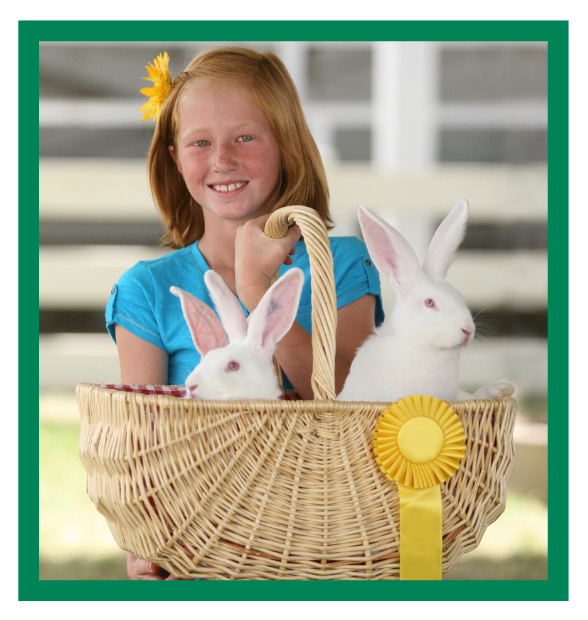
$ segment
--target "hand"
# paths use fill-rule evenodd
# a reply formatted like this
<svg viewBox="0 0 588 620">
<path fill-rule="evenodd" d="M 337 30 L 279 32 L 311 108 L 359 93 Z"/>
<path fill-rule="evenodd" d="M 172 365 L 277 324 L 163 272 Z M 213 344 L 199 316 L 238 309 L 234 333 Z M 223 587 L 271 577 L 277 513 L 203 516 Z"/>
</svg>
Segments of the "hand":
<svg viewBox="0 0 588 620">
<path fill-rule="evenodd" d="M 253 311 L 264 294 L 269 288 L 272 280 L 282 264 L 292 264 L 291 256 L 294 252 L 293 246 L 297 243 L 301 235 L 300 227 L 294 226 L 289 229 L 285 237 L 277 240 L 269 237 L 264 233 L 264 226 L 271 215 L 265 215 L 249 221 L 238 229 L 235 244 L 235 283 L 238 296 L 249 312 Z"/>
<path fill-rule="evenodd" d="M 138 558 L 128 551 L 127 556 L 127 574 L 130 580 L 180 580 L 152 562 Z"/>
</svg>

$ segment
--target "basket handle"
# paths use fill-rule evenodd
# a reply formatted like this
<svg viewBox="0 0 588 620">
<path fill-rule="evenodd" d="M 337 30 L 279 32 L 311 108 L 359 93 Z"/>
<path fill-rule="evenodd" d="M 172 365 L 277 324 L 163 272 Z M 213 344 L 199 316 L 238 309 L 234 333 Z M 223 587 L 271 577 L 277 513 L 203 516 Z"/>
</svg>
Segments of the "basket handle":
<svg viewBox="0 0 588 620">
<path fill-rule="evenodd" d="M 291 225 L 298 224 L 304 238 L 309 256 L 311 280 L 313 366 L 311 380 L 315 400 L 335 399 L 336 395 L 334 386 L 337 314 L 336 291 L 334 277 L 333 260 L 326 226 L 316 211 L 308 207 L 295 205 L 283 207 L 273 212 L 267 222 L 265 228 L 265 234 L 274 239 L 283 238 Z"/>
</svg>

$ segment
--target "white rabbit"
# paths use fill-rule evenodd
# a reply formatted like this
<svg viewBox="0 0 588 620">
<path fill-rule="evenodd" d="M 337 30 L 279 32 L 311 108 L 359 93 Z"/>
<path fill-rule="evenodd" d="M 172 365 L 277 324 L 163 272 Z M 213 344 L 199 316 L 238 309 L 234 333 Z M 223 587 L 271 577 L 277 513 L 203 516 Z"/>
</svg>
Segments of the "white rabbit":
<svg viewBox="0 0 588 620">
<path fill-rule="evenodd" d="M 381 274 L 389 280 L 395 293 L 395 303 L 385 322 L 358 349 L 343 389 L 337 399 L 348 401 L 394 402 L 409 395 L 420 394 L 430 395 L 446 401 L 506 396 L 513 393 L 514 388 L 507 383 L 493 383 L 472 393 L 458 389 L 459 356 L 462 348 L 473 340 L 475 329 L 474 322 L 461 293 L 445 281 L 445 276 L 464 235 L 468 213 L 468 202 L 462 199 L 453 209 L 438 227 L 427 251 L 422 268 L 413 249 L 399 232 L 361 204 L 358 209 L 358 218 L 370 256 Z"/>
<path fill-rule="evenodd" d="M 183 313 L 196 348 L 201 355 L 201 360 L 185 381 L 187 398 L 194 398 L 218 400 L 277 400 L 281 394 L 272 360 L 276 345 L 289 330 L 296 316 L 304 279 L 304 272 L 298 268 L 292 268 L 277 280 L 265 294 L 247 319 L 237 299 L 217 273 L 211 270 L 207 271 L 204 276 L 205 282 L 221 320 L 220 322 L 212 308 L 189 293 L 172 286 L 169 291 L 180 298 Z"/>
</svg>

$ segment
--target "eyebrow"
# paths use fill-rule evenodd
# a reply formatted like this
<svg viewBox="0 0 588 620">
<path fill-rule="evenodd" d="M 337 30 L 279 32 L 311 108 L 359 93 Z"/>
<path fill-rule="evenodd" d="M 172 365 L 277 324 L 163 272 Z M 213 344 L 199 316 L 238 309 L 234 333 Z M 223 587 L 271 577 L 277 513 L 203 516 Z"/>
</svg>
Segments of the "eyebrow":
<svg viewBox="0 0 588 620">
<path fill-rule="evenodd" d="M 183 139 L 190 137 L 191 135 L 201 133 L 209 130 L 206 128 L 198 128 L 196 129 L 191 129 L 182 134 L 178 138 Z M 239 129 L 246 128 L 254 127 L 259 124 L 254 121 L 246 121 L 248 122 L 241 123 L 232 127 L 232 129 L 238 131 Z"/>
</svg>

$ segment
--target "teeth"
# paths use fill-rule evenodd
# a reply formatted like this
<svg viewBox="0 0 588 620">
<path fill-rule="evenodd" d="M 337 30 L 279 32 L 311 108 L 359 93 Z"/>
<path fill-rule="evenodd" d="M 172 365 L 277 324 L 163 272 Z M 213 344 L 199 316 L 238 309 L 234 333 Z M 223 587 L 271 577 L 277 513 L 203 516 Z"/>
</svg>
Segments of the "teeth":
<svg viewBox="0 0 588 620">
<path fill-rule="evenodd" d="M 232 191 L 241 187 L 245 185 L 247 183 L 245 182 L 239 182 L 241 183 L 231 184 L 229 186 L 223 185 L 213 185 L 213 189 L 223 192 Z"/>
</svg>

